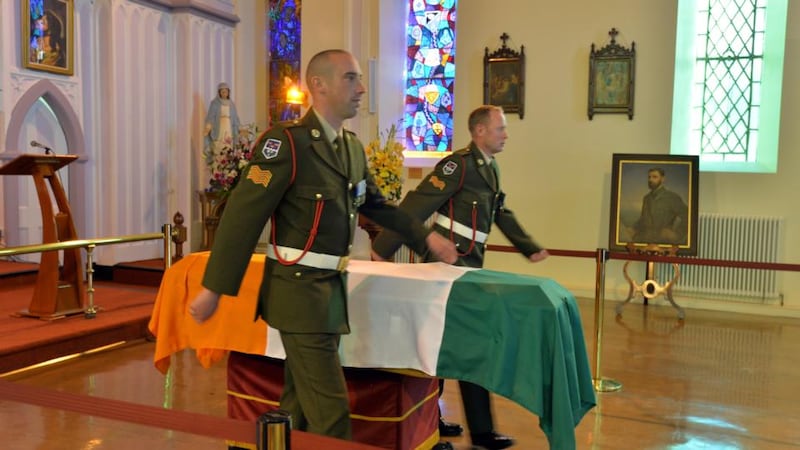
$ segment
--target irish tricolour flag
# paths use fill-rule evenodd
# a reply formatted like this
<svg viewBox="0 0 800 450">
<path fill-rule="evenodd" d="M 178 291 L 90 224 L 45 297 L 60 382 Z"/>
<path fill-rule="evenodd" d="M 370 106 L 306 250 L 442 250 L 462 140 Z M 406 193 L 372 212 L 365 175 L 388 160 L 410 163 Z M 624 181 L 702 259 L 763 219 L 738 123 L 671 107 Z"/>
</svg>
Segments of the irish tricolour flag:
<svg viewBox="0 0 800 450">
<path fill-rule="evenodd" d="M 551 279 L 486 270 L 457 267 L 441 263 L 421 264 L 398 264 L 351 260 L 348 270 L 350 334 L 342 337 L 340 353 L 343 365 L 353 367 L 411 369 L 432 376 L 470 381 L 513 400 L 540 417 L 540 425 L 550 439 L 552 449 L 575 449 L 574 427 L 595 403 L 595 399 L 579 312 L 573 295 Z M 284 358 L 277 331 L 269 329 L 266 355 Z"/>
</svg>

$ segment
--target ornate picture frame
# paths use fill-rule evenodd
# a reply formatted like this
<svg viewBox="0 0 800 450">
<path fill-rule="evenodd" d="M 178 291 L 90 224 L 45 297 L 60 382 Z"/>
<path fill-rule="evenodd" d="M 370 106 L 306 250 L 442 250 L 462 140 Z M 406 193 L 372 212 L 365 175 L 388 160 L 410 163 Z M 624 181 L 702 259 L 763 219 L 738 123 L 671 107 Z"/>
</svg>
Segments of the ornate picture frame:
<svg viewBox="0 0 800 450">
<path fill-rule="evenodd" d="M 617 30 L 613 28 L 608 32 L 612 39 L 608 45 L 596 51 L 593 43 L 591 47 L 589 65 L 589 82 L 588 115 L 590 121 L 595 114 L 628 114 L 629 121 L 633 119 L 634 103 L 635 71 L 635 41 L 629 50 L 616 43 Z"/>
<path fill-rule="evenodd" d="M 525 61 L 524 46 L 521 47 L 519 52 L 507 47 L 506 42 L 510 37 L 505 32 L 499 37 L 503 42 L 502 47 L 489 54 L 489 49 L 485 47 L 484 66 L 484 91 L 483 104 L 501 106 L 506 114 L 517 113 L 521 120 L 524 116 L 525 80 Z"/>
<path fill-rule="evenodd" d="M 27 69 L 43 71 L 66 75 L 74 75 L 74 0 L 20 0 L 21 12 L 21 44 L 22 66 Z"/>
<path fill-rule="evenodd" d="M 615 251 L 676 249 L 676 255 L 697 255 L 698 192 L 699 158 L 695 155 L 612 154 L 612 181 L 609 234 L 609 249 Z"/>
</svg>

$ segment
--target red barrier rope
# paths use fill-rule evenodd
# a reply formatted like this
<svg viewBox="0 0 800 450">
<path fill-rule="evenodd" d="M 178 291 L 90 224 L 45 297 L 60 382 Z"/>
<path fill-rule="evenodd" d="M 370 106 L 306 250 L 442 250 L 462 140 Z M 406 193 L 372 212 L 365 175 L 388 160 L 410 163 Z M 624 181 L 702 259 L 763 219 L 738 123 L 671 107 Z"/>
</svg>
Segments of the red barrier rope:
<svg viewBox="0 0 800 450">
<path fill-rule="evenodd" d="M 256 432 L 256 423 L 248 421 L 226 418 L 133 403 L 124 401 L 94 397 L 0 380 L 0 398 L 6 401 L 12 401 L 73 412 L 88 416 L 99 417 L 209 437 L 251 444 L 255 444 Z M 322 448 L 334 450 L 381 450 L 377 447 L 351 441 L 344 441 L 300 431 L 292 430 L 293 449 L 302 450 L 316 450 Z"/>
<path fill-rule="evenodd" d="M 602 339 L 604 302 L 605 262 L 611 259 L 681 264 L 700 265 L 765 270 L 775 270 L 800 272 L 800 265 L 796 264 L 770 263 L 723 260 L 683 256 L 663 256 L 651 254 L 637 254 L 618 252 L 612 253 L 599 247 L 595 252 L 554 249 L 547 249 L 551 255 L 556 256 L 591 258 L 595 259 L 596 263 L 595 304 L 595 350 L 594 354 L 595 370 L 593 381 L 594 389 L 599 392 L 612 392 L 620 390 L 623 385 L 615 380 L 602 377 L 601 372 Z M 487 245 L 487 250 L 502 252 L 519 253 L 513 246 Z M 683 321 L 683 309 L 677 306 L 668 294 L 668 299 L 679 310 L 679 320 Z M 620 310 L 618 305 L 617 313 L 619 316 Z"/>
<path fill-rule="evenodd" d="M 196 413 L 166 409 L 116 400 L 100 398 L 15 383 L 0 379 L 0 398 L 44 407 L 70 411 L 84 415 L 104 418 L 183 432 L 220 439 L 227 439 L 240 442 L 255 443 L 256 428 L 254 423 L 241 420 L 222 418 Z"/>
<path fill-rule="evenodd" d="M 742 261 L 712 259 L 687 256 L 666 256 L 643 254 L 633 254 L 621 252 L 610 252 L 606 254 L 609 259 L 626 260 L 693 265 L 706 265 L 724 267 L 753 269 L 766 270 L 774 270 L 800 272 L 800 264 L 774 263 Z M 597 251 L 584 251 L 553 249 L 548 249 L 549 254 L 555 256 L 590 258 L 596 258 Z M 487 249 L 493 251 L 512 253 L 518 253 L 517 249 L 511 246 L 491 245 L 487 245 Z"/>
</svg>

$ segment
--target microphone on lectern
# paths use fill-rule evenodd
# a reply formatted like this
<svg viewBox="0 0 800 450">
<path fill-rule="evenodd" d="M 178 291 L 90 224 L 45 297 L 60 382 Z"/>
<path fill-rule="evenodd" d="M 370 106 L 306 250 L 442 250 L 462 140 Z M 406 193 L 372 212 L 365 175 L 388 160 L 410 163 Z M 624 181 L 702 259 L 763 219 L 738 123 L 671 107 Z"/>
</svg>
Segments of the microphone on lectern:
<svg viewBox="0 0 800 450">
<path fill-rule="evenodd" d="M 51 148 L 40 143 L 33 139 L 30 143 L 31 146 L 41 148 L 45 150 L 45 154 L 49 154 L 53 153 L 53 152 Z"/>
</svg>

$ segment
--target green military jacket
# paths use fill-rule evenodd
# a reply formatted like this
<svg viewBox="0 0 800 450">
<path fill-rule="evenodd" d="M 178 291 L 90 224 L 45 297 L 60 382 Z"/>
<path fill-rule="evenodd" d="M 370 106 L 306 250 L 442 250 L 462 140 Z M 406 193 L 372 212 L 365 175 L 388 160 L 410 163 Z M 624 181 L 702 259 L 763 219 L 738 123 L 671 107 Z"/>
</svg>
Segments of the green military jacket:
<svg viewBox="0 0 800 450">
<path fill-rule="evenodd" d="M 441 160 L 430 174 L 422 180 L 415 190 L 408 193 L 401 203 L 400 208 L 410 213 L 420 220 L 427 220 L 434 212 L 477 231 L 488 234 L 494 222 L 516 248 L 527 257 L 541 249 L 523 229 L 513 214 L 504 204 L 504 195 L 499 187 L 491 166 L 486 163 L 480 150 L 472 142 L 469 147 L 454 152 L 449 156 Z M 456 265 L 482 268 L 486 246 L 467 237 L 454 233 L 437 223 L 433 229 L 454 241 L 461 255 Z M 372 249 L 383 258 L 389 259 L 402 244 L 401 235 L 386 230 L 377 236 Z"/>
<path fill-rule="evenodd" d="M 327 140 L 316 114 L 310 111 L 301 120 L 274 126 L 259 138 L 253 148 L 253 156 L 227 201 L 215 238 L 202 284 L 214 292 L 229 295 L 237 294 L 252 253 L 268 220 L 272 217 L 272 242 L 278 245 L 303 250 L 308 244 L 311 252 L 340 256 L 349 255 L 359 212 L 381 225 L 397 231 L 407 238 L 409 245 L 424 253 L 425 238 L 430 231 L 418 220 L 385 202 L 369 173 L 363 146 L 354 134 L 346 131 L 344 137 L 348 161 L 344 164 Z M 282 331 L 300 333 L 349 333 L 346 294 L 346 273 L 296 264 L 284 265 L 268 257 L 260 290 L 256 318 L 260 316 L 272 327 Z M 319 225 L 314 229 L 315 217 Z"/>
</svg>

